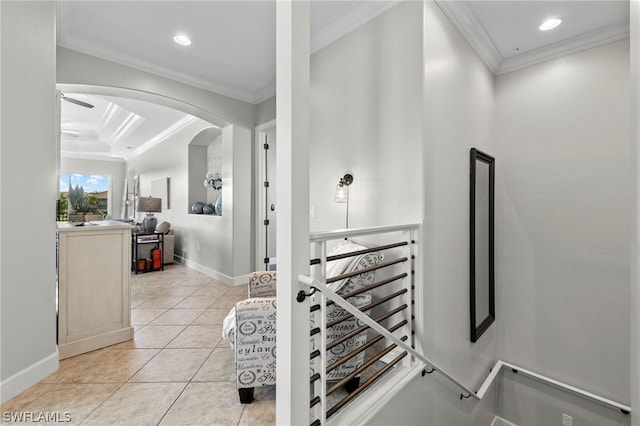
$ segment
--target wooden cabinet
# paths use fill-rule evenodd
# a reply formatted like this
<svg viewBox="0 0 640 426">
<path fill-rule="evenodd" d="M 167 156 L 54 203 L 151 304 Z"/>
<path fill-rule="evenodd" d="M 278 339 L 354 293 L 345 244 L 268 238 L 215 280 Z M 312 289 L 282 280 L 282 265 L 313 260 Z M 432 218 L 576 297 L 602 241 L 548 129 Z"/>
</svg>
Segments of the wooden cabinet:
<svg viewBox="0 0 640 426">
<path fill-rule="evenodd" d="M 95 225 L 75 226 L 65 223 L 58 223 L 58 340 L 60 360 L 69 357 L 132 339 L 134 331 L 130 324 L 130 287 L 129 283 L 131 258 L 130 250 L 131 236 L 131 226 L 120 222 L 102 221 Z"/>
</svg>

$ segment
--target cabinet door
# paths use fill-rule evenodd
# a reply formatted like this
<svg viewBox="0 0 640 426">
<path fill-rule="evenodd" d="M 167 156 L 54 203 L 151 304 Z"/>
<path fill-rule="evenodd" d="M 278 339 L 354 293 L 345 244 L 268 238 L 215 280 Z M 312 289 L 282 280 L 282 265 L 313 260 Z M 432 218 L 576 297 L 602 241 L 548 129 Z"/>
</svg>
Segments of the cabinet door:
<svg viewBox="0 0 640 426">
<path fill-rule="evenodd" d="M 69 236 L 67 240 L 69 269 L 67 269 L 66 308 L 67 340 L 76 340 L 102 332 L 123 328 L 127 316 L 124 310 L 129 306 L 122 303 L 129 298 L 123 293 L 128 287 L 122 285 L 123 268 L 128 269 L 123 263 L 122 249 L 123 245 L 123 234 L 96 234 L 89 236 Z"/>
</svg>

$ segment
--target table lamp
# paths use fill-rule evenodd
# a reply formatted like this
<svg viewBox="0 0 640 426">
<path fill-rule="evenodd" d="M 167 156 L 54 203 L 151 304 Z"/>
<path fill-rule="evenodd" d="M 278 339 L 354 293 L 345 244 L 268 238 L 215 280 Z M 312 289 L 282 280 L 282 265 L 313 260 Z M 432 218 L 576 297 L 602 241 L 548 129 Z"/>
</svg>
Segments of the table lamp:
<svg viewBox="0 0 640 426">
<path fill-rule="evenodd" d="M 148 197 L 140 197 L 138 201 L 137 211 L 144 212 L 147 214 L 143 220 L 143 231 L 149 233 L 154 232 L 157 224 L 157 218 L 154 217 L 153 213 L 157 212 L 161 212 L 161 198 L 155 198 L 150 196 Z"/>
</svg>

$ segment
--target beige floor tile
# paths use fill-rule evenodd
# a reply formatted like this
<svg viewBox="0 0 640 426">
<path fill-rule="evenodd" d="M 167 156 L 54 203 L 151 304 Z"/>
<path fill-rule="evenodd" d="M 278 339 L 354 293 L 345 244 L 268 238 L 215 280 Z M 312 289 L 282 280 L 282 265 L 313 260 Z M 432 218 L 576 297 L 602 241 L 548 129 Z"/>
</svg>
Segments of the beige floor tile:
<svg viewBox="0 0 640 426">
<path fill-rule="evenodd" d="M 228 286 L 218 281 L 213 280 L 209 283 L 197 289 L 192 295 L 195 296 L 215 295 L 219 296 L 224 294 L 228 290 Z"/>
<path fill-rule="evenodd" d="M 131 378 L 129 382 L 186 382 L 191 380 L 203 364 L 212 351 L 211 349 L 163 349 L 150 361 Z"/>
<path fill-rule="evenodd" d="M 222 308 L 210 308 L 205 310 L 201 315 L 192 322 L 192 325 L 222 325 L 226 316 L 228 315 L 230 309 Z"/>
<path fill-rule="evenodd" d="M 204 307 L 197 309 L 171 309 L 159 316 L 157 318 L 150 322 L 150 325 L 189 325 L 205 311 Z"/>
<path fill-rule="evenodd" d="M 174 306 L 175 309 L 204 308 L 208 308 L 215 302 L 219 299 L 219 296 L 211 295 L 209 296 L 190 296 L 185 298 L 179 303 Z"/>
<path fill-rule="evenodd" d="M 184 389 L 186 383 L 127 383 L 120 388 L 82 423 L 89 425 L 157 425 Z"/>
<path fill-rule="evenodd" d="M 235 357 L 234 351 L 230 348 L 216 348 L 211 354 L 193 379 L 194 382 L 229 382 L 235 385 L 236 381 L 235 374 Z"/>
<path fill-rule="evenodd" d="M 222 338 L 222 326 L 218 325 L 210 326 L 196 326 L 192 325 L 188 327 L 167 345 L 167 348 L 213 348 L 217 346 Z"/>
<path fill-rule="evenodd" d="M 28 413 L 50 415 L 56 416 L 60 423 L 73 425 L 81 422 L 122 385 L 118 384 L 41 384 L 35 386 L 30 395 L 37 397 L 19 404 L 11 406 L 2 405 L 3 420 L 6 412 L 17 414 Z M 27 394 L 20 397 L 24 400 L 28 398 Z M 26 421 L 27 424 L 32 422 Z"/>
<path fill-rule="evenodd" d="M 162 296 L 182 296 L 184 297 L 193 295 L 198 289 L 197 287 L 187 286 L 173 285 L 175 286 L 155 290 L 154 294 Z"/>
<path fill-rule="evenodd" d="M 116 348 L 163 348 L 181 332 L 184 330 L 185 326 L 161 326 L 147 325 L 135 333 L 133 340 L 127 341 L 114 346 Z"/>
<path fill-rule="evenodd" d="M 177 285 L 190 286 L 201 287 L 209 285 L 213 282 L 213 279 L 203 274 L 195 274 L 185 278 L 185 279 Z"/>
<path fill-rule="evenodd" d="M 161 308 L 156 308 L 152 309 L 131 309 L 131 322 L 132 326 L 141 325 L 146 325 L 148 324 L 159 316 L 167 311 L 167 309 Z"/>
<path fill-rule="evenodd" d="M 79 383 L 85 374 L 87 369 L 94 365 L 94 360 L 99 358 L 106 349 L 101 349 L 69 358 L 64 359 L 60 361 L 58 370 L 41 381 L 41 383 Z"/>
<path fill-rule="evenodd" d="M 249 404 L 244 404 L 245 408 L 242 416 L 237 426 L 260 426 L 275 425 L 276 397 L 275 386 L 262 386 L 255 389 L 254 394 L 254 401 Z"/>
<path fill-rule="evenodd" d="M 234 353 L 227 340 L 221 338 L 221 324 L 236 300 L 246 299 L 246 287 L 231 287 L 180 264 L 165 266 L 165 271 L 131 276 L 132 321 L 135 332 L 134 340 L 62 360 L 58 371 L 2 405 L 0 412 L 59 412 L 61 417 L 70 412 L 71 420 L 68 424 L 129 425 L 186 424 L 273 424 L 275 413 L 275 392 L 265 387 L 256 388 L 254 404 L 246 405 L 239 404 L 235 382 Z M 185 388 L 191 380 L 188 392 Z M 177 401 L 184 389 L 184 395 Z"/>
<path fill-rule="evenodd" d="M 246 295 L 225 295 L 216 300 L 215 303 L 210 308 L 226 309 L 228 310 L 235 306 L 235 303 L 239 301 L 247 299 Z"/>
<path fill-rule="evenodd" d="M 92 360 L 92 364 L 87 366 L 78 379 L 79 383 L 123 383 L 127 381 L 135 374 L 158 353 L 161 349 L 113 349 L 103 352 L 100 356 Z"/>
<path fill-rule="evenodd" d="M 9 413 L 24 411 L 24 408 L 41 396 L 46 391 L 46 387 L 50 384 L 39 383 L 32 386 L 26 390 L 1 404 L 0 405 L 0 413 L 10 412 Z"/>
<path fill-rule="evenodd" d="M 235 385 L 228 383 L 210 382 L 212 383 L 190 383 L 163 419 L 161 425 L 168 425 L 186 424 L 193 425 L 223 425 L 236 426 L 244 409 L 243 405 L 238 402 Z"/>
<path fill-rule="evenodd" d="M 232 286 L 228 287 L 226 293 L 225 291 L 225 295 L 229 295 L 242 296 L 244 300 L 244 298 L 248 298 L 248 289 L 247 284 L 243 284 L 245 285 L 236 286 Z"/>
<path fill-rule="evenodd" d="M 135 307 L 138 309 L 160 308 L 164 308 L 166 309 L 175 307 L 179 303 L 185 299 L 185 297 L 179 296 L 155 296 L 148 299 L 143 303 Z"/>
<path fill-rule="evenodd" d="M 141 305 L 146 302 L 150 299 L 149 297 L 144 295 L 134 296 L 132 294 L 130 302 L 132 310 L 137 308 Z"/>
</svg>

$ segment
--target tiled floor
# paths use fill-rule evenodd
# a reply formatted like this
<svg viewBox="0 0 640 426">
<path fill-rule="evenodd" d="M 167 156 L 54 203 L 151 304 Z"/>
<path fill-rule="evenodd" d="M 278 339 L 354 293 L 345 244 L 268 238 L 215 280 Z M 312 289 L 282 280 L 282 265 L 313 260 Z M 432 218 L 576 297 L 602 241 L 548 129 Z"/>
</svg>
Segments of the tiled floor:
<svg viewBox="0 0 640 426">
<path fill-rule="evenodd" d="M 256 388 L 254 402 L 247 405 L 240 404 L 235 385 L 233 355 L 228 341 L 221 339 L 223 319 L 235 302 L 246 298 L 247 286 L 229 287 L 200 273 L 177 264 L 167 266 L 163 272 L 131 275 L 132 323 L 136 330 L 134 340 L 60 361 L 60 369 L 31 388 L 2 405 L 0 411 L 4 420 L 6 413 L 55 413 L 68 424 L 99 425 L 275 425 L 275 387 Z"/>
</svg>

